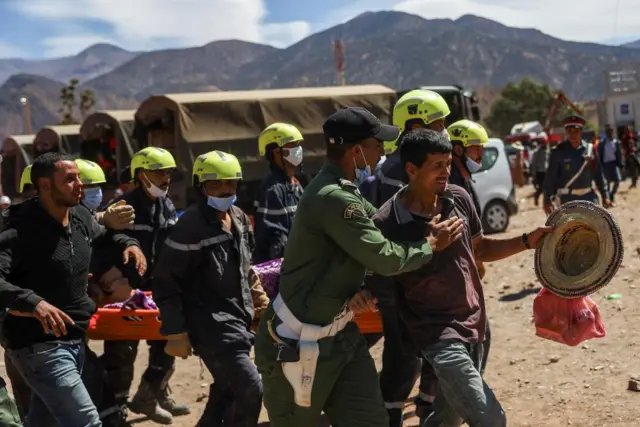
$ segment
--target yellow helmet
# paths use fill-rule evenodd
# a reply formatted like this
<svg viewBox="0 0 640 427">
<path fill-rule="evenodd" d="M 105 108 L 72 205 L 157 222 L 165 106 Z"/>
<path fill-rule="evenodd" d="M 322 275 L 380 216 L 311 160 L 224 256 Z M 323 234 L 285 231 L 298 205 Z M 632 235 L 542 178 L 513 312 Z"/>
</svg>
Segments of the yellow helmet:
<svg viewBox="0 0 640 427">
<path fill-rule="evenodd" d="M 76 159 L 75 162 L 78 167 L 79 171 L 80 179 L 84 185 L 89 185 L 102 184 L 106 183 L 106 178 L 103 170 L 97 163 L 83 159 Z"/>
<path fill-rule="evenodd" d="M 193 166 L 192 179 L 193 185 L 211 180 L 223 180 L 242 179 L 242 172 L 240 164 L 236 156 L 216 150 L 201 155 L 196 158 Z"/>
<path fill-rule="evenodd" d="M 460 120 L 450 125 L 447 129 L 449 135 L 452 143 L 459 142 L 465 147 L 481 145 L 487 144 L 489 139 L 487 132 L 483 126 L 475 122 L 468 120 Z"/>
<path fill-rule="evenodd" d="M 294 142 L 303 141 L 303 137 L 300 131 L 295 126 L 284 123 L 274 123 L 265 128 L 260 134 L 258 143 L 259 147 L 259 152 L 261 156 L 266 155 L 266 148 L 271 144 L 277 144 L 278 147 L 282 147 L 287 144 Z"/>
<path fill-rule="evenodd" d="M 136 171 L 141 168 L 147 170 L 158 170 L 174 168 L 177 166 L 174 158 L 170 152 L 163 148 L 150 146 L 143 149 L 134 154 L 131 161 L 131 174 L 132 178 L 135 178 Z"/>
<path fill-rule="evenodd" d="M 27 185 L 32 185 L 31 175 L 31 171 L 32 165 L 29 165 L 23 170 L 20 181 L 19 193 L 23 193 L 24 191 L 24 187 Z"/>
<path fill-rule="evenodd" d="M 437 120 L 443 119 L 450 114 L 450 109 L 444 98 L 438 93 L 428 90 L 417 89 L 406 93 L 400 98 L 395 105 L 393 111 L 393 124 L 401 129 L 402 133 L 407 130 L 407 124 L 415 120 L 420 120 L 425 126 Z M 390 154 L 397 149 L 397 141 L 385 142 L 385 154 Z"/>
</svg>

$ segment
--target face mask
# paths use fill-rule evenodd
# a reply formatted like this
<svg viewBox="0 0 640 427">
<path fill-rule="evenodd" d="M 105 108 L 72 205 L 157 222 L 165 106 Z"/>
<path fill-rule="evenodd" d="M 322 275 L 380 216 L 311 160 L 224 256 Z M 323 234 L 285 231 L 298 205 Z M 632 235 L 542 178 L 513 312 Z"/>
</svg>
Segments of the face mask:
<svg viewBox="0 0 640 427">
<path fill-rule="evenodd" d="M 302 163 L 303 159 L 303 150 L 302 146 L 298 146 L 288 149 L 289 153 L 286 157 L 284 157 L 287 162 L 296 167 L 300 165 Z"/>
<path fill-rule="evenodd" d="M 467 157 L 466 160 L 466 165 L 468 169 L 471 173 L 475 173 L 476 172 L 482 168 L 482 163 L 478 163 Z"/>
<path fill-rule="evenodd" d="M 207 196 L 207 201 L 208 205 L 217 210 L 221 212 L 227 212 L 236 201 L 238 197 L 235 195 L 225 197 L 219 197 Z"/>
<path fill-rule="evenodd" d="M 358 168 L 357 164 L 354 158 L 355 173 L 356 177 L 355 178 L 354 183 L 356 186 L 360 186 L 364 181 L 372 175 L 371 172 L 371 167 L 367 164 L 366 159 L 363 153 L 361 151 L 361 155 L 364 161 L 367 166 L 363 169 Z"/>
<path fill-rule="evenodd" d="M 101 205 L 103 197 L 102 189 L 99 187 L 95 187 L 93 188 L 88 188 L 84 190 L 84 196 L 83 200 L 85 205 L 91 210 L 97 210 L 100 205 Z"/>
<path fill-rule="evenodd" d="M 145 179 L 146 183 L 144 184 L 149 193 L 152 197 L 159 198 L 164 198 L 167 196 L 168 192 L 168 188 L 164 190 L 156 186 L 145 176 Z"/>
</svg>

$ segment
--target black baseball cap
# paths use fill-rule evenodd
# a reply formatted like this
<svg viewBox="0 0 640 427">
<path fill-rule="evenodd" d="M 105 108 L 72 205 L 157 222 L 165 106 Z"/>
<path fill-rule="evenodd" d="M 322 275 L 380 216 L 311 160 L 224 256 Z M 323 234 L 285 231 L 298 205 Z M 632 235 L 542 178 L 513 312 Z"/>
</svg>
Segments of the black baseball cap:
<svg viewBox="0 0 640 427">
<path fill-rule="evenodd" d="M 323 125 L 324 136 L 326 141 L 331 144 L 351 144 L 356 143 L 368 138 L 372 137 L 381 141 L 394 141 L 400 136 L 400 129 L 395 126 L 382 124 L 378 118 L 370 112 L 364 108 L 358 107 L 350 107 L 340 110 L 330 116 Z"/>
</svg>

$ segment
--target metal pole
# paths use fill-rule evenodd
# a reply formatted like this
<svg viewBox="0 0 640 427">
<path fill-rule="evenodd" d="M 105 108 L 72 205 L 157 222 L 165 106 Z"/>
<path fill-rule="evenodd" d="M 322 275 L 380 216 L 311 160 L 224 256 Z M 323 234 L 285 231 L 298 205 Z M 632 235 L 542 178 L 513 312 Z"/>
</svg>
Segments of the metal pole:
<svg viewBox="0 0 640 427">
<path fill-rule="evenodd" d="M 30 108 L 30 104 L 28 98 L 24 97 L 23 96 L 20 100 L 20 101 L 23 106 L 24 110 L 25 130 L 25 134 L 30 135 L 32 134 L 31 115 Z"/>
</svg>

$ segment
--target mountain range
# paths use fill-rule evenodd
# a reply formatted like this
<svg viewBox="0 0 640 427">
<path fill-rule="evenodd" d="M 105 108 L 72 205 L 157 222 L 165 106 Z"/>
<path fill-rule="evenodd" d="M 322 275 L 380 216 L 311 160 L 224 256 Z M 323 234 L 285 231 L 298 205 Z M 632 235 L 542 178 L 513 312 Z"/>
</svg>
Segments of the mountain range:
<svg viewBox="0 0 640 427">
<path fill-rule="evenodd" d="M 23 107 L 18 100 L 25 95 L 30 101 L 33 129 L 59 122 L 59 95 L 63 83 L 74 77 L 81 81 L 80 89 L 90 88 L 96 93 L 96 109 L 130 109 L 152 94 L 334 85 L 336 80 L 332 42 L 338 38 L 344 42 L 346 55 L 345 74 L 348 84 L 380 83 L 399 90 L 425 85 L 459 84 L 495 98 L 499 88 L 510 82 L 529 77 L 563 90 L 575 101 L 603 98 L 605 85 L 604 71 L 618 69 L 640 69 L 640 40 L 621 46 L 573 42 L 558 39 L 532 28 L 513 28 L 488 19 L 467 14 L 457 19 L 426 19 L 401 12 L 367 12 L 345 23 L 312 35 L 285 49 L 235 40 L 216 41 L 199 47 L 142 52 L 130 52 L 108 44 L 94 45 L 74 56 L 46 60 L 0 59 L 0 136 L 24 132 Z M 481 99 L 484 115 L 488 112 L 492 99 Z"/>
</svg>

